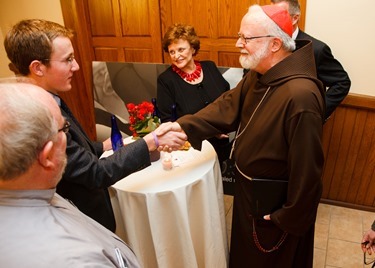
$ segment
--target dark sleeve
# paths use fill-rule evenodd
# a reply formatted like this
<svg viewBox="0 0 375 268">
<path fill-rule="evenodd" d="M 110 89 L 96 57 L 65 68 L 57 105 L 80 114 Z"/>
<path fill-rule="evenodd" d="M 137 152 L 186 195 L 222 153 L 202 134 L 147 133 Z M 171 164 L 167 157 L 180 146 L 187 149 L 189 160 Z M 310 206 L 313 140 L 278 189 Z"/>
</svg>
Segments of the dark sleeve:
<svg viewBox="0 0 375 268">
<path fill-rule="evenodd" d="M 96 154 L 95 154 L 72 139 L 70 133 L 67 133 L 67 146 L 66 150 L 68 162 L 62 179 L 78 184 L 83 185 L 87 188 L 91 189 L 100 188 L 106 188 L 123 178 L 134 172 L 146 167 L 150 165 L 149 151 L 147 145 L 143 139 L 140 139 L 130 144 L 125 146 L 107 158 L 99 159 Z"/>
<path fill-rule="evenodd" d="M 162 122 L 166 122 L 171 121 L 171 108 L 172 106 L 175 102 L 175 97 L 174 88 L 168 81 L 173 78 L 171 78 L 169 73 L 169 69 L 167 69 L 164 73 L 160 74 L 158 78 L 157 79 L 157 99 L 158 107 L 160 115 L 160 118 Z"/>
<path fill-rule="evenodd" d="M 103 143 L 101 142 L 93 142 L 93 146 L 97 156 L 100 157 L 103 153 L 104 152 L 103 149 Z"/>
<path fill-rule="evenodd" d="M 313 44 L 318 47 L 314 48 L 315 52 L 315 57 L 317 68 L 318 79 L 321 80 L 326 88 L 326 110 L 325 119 L 327 119 L 333 112 L 336 108 L 348 94 L 351 84 L 350 78 L 345 70 L 338 60 L 334 58 L 334 57 L 329 46 L 322 42 L 318 44 Z"/>
</svg>

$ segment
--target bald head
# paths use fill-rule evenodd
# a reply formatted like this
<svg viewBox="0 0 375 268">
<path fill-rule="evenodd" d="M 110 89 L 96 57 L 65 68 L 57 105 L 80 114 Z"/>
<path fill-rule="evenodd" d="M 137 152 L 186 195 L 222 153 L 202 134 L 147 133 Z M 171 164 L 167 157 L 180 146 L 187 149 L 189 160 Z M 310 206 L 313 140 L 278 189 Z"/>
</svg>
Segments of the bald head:
<svg viewBox="0 0 375 268">
<path fill-rule="evenodd" d="M 0 122 L 0 180 L 9 180 L 27 171 L 37 158 L 47 141 L 56 139 L 57 127 L 63 124 L 63 119 L 59 108 L 51 95 L 44 90 L 32 84 L 27 83 L 3 82 L 0 83 L 0 115 L 1 113 Z"/>
</svg>

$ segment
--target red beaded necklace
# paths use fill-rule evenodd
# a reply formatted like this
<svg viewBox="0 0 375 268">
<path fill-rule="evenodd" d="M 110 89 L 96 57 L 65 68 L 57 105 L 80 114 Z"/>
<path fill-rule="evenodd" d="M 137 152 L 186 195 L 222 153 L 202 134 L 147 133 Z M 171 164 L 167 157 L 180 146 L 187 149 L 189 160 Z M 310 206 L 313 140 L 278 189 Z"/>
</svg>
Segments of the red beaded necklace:
<svg viewBox="0 0 375 268">
<path fill-rule="evenodd" d="M 172 65 L 172 70 L 178 74 L 181 78 L 189 82 L 194 82 L 196 79 L 200 78 L 202 70 L 201 65 L 199 61 L 194 61 L 195 65 L 196 65 L 196 69 L 191 73 L 190 74 L 185 72 L 179 68 L 175 65 Z"/>
</svg>

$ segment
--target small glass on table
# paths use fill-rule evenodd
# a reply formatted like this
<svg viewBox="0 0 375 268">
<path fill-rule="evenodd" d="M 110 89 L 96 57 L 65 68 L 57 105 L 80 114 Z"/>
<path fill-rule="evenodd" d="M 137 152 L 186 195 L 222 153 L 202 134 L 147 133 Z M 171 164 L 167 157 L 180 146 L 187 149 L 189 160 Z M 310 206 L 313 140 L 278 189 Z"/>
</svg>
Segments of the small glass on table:
<svg viewBox="0 0 375 268">
<path fill-rule="evenodd" d="M 171 153 L 167 152 L 162 152 L 162 165 L 164 170 L 171 170 L 173 167 L 172 157 Z"/>
</svg>

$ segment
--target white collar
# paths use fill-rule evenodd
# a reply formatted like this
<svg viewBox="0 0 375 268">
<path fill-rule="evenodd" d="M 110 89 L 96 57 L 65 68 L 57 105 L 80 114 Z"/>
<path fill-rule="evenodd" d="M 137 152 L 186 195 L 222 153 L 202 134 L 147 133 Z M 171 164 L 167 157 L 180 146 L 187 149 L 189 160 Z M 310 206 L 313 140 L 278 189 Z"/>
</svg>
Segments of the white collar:
<svg viewBox="0 0 375 268">
<path fill-rule="evenodd" d="M 61 106 L 61 100 L 59 96 L 55 94 L 48 91 L 48 93 L 52 94 L 51 95 L 57 103 L 60 108 Z"/>
<path fill-rule="evenodd" d="M 297 36 L 299 32 L 299 28 L 297 27 L 295 31 L 293 32 L 292 37 L 293 40 L 296 40 Z"/>
</svg>

